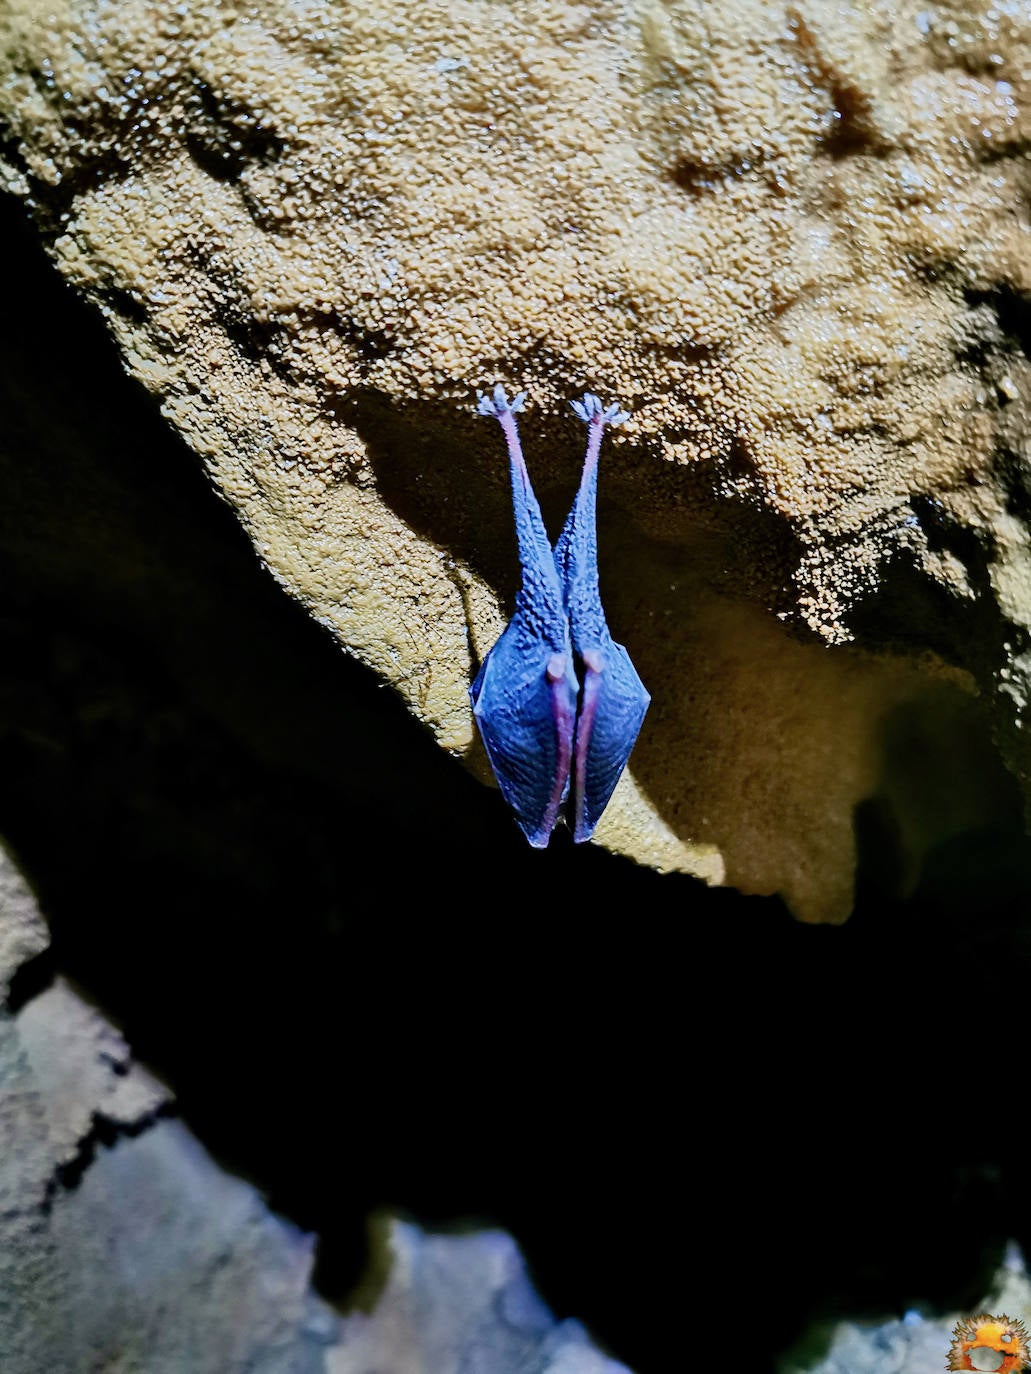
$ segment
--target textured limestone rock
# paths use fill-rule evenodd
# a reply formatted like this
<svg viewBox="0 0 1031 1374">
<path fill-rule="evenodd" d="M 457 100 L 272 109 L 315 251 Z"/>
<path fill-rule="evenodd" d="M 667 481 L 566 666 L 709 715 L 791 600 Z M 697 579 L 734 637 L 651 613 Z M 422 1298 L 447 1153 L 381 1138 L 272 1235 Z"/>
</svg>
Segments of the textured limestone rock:
<svg viewBox="0 0 1031 1374">
<path fill-rule="evenodd" d="M 66 1185 L 88 1161 L 105 1131 L 138 1131 L 167 1099 L 163 1089 L 131 1063 L 122 1037 L 60 982 L 15 1014 L 0 1002 L 0 1349 L 12 1374 L 42 1374 L 43 1370 L 96 1368 L 89 1341 L 80 1342 L 73 1313 L 86 1312 L 97 1301 L 97 1272 L 108 1272 L 102 1251 L 83 1264 L 82 1246 L 92 1243 L 92 1219 L 77 1212 L 77 1229 L 66 1245 L 56 1233 Z M 4 990 L 28 957 L 46 947 L 46 929 L 33 899 L 12 861 L 0 848 L 0 990 Z"/>
<path fill-rule="evenodd" d="M 937 1374 L 946 1367 L 953 1332 L 959 1316 L 969 1316 L 976 1312 L 1002 1313 L 1026 1323 L 1031 1316 L 1031 1287 L 1022 1256 L 1016 1246 L 1011 1245 L 984 1301 L 975 1305 L 969 1312 L 953 1314 L 939 1318 L 925 1317 L 913 1309 L 901 1319 L 877 1324 L 838 1323 L 831 1334 L 825 1355 L 814 1363 L 803 1358 L 786 1360 L 783 1365 L 784 1374 L 876 1374 Z"/>
<path fill-rule="evenodd" d="M 0 912 L 4 918 L 0 922 L 0 997 L 6 998 L 13 975 L 28 961 L 45 950 L 48 943 L 46 927 L 32 893 L 15 865 L 0 850 Z"/>
<path fill-rule="evenodd" d="M 385 1286 L 368 1315 L 356 1310 L 342 1322 L 341 1351 L 327 1358 L 327 1374 L 360 1374 L 365 1370 L 385 1368 L 412 1374 L 435 1374 L 439 1371 L 473 1374 L 628 1374 L 626 1367 L 600 1355 L 576 1321 L 556 1323 L 531 1286 L 516 1245 L 506 1233 L 493 1231 L 451 1236 L 427 1235 L 415 1226 L 394 1221 L 384 1224 L 381 1241 L 390 1268 Z"/>
<path fill-rule="evenodd" d="M 343 1318 L 311 1288 L 314 1240 L 273 1214 L 253 1187 L 222 1172 L 180 1121 L 167 1119 L 168 1092 L 136 1064 L 122 1036 L 60 978 L 15 1012 L 0 1001 L 0 1345 L 4 1374 L 80 1374 L 101 1369 L 130 1374 L 361 1374 L 372 1369 L 418 1374 L 628 1374 L 597 1351 L 576 1321 L 557 1322 L 535 1294 L 514 1241 L 500 1231 L 441 1238 L 387 1219 L 379 1227 L 380 1252 L 361 1307 Z M 27 959 L 46 946 L 46 930 L 32 896 L 10 858 L 0 846 L 0 993 Z"/>
<path fill-rule="evenodd" d="M 498 436 L 471 414 L 474 389 L 498 378 L 531 390 L 526 446 L 547 516 L 561 518 L 575 481 L 580 435 L 564 401 L 587 383 L 634 411 L 603 472 L 602 579 L 613 632 L 627 644 L 655 700 L 631 769 L 597 838 L 643 862 L 784 896 L 807 919 L 840 919 L 851 905 L 853 807 L 882 783 L 881 735 L 900 705 L 980 691 L 1012 772 L 1031 777 L 1021 726 L 1031 672 L 1027 454 L 1028 124 L 1031 18 L 1027 5 L 798 3 L 522 5 L 504 17 L 485 2 L 414 13 L 358 3 L 336 12 L 303 0 L 164 6 L 153 0 L 6 0 L 3 179 L 30 207 L 63 274 L 104 311 L 132 369 L 205 462 L 271 570 L 348 648 L 394 684 L 447 749 L 483 768 L 465 694 L 476 663 L 501 628 L 516 576 Z"/>
<path fill-rule="evenodd" d="M 814 1365 L 787 1365 L 790 1374 L 823 1374 L 903 1374 L 939 1374 L 946 1367 L 949 1345 L 949 1330 L 943 1322 L 925 1320 L 914 1310 L 901 1319 L 868 1326 L 842 1322 L 835 1330 L 827 1356 Z"/>
</svg>

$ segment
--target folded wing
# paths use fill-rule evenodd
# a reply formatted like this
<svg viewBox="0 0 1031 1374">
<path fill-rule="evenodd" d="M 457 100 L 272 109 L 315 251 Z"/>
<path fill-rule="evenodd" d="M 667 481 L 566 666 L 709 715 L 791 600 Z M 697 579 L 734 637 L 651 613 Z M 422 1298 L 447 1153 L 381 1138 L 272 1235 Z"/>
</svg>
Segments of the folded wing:
<svg viewBox="0 0 1031 1374">
<path fill-rule="evenodd" d="M 588 442 L 578 494 L 555 549 L 555 561 L 562 587 L 573 650 L 583 669 L 583 688 L 579 701 L 573 747 L 572 774 L 572 822 L 575 842 L 590 839 L 629 758 L 651 699 L 624 648 L 613 640 L 601 605 L 597 566 L 596 502 L 598 461 L 603 428 L 620 424 L 628 417 L 616 404 L 605 409 L 597 396 L 586 392 L 581 401 L 572 402 L 574 410 L 588 425 Z"/>
<path fill-rule="evenodd" d="M 563 593 L 553 554 L 523 458 L 514 415 L 522 406 L 522 394 L 509 401 L 500 384 L 490 397 L 480 397 L 479 412 L 499 419 L 507 443 L 522 582 L 513 618 L 484 661 L 470 692 L 474 715 L 500 789 L 531 845 L 545 848 L 569 791 L 578 691 Z"/>
</svg>

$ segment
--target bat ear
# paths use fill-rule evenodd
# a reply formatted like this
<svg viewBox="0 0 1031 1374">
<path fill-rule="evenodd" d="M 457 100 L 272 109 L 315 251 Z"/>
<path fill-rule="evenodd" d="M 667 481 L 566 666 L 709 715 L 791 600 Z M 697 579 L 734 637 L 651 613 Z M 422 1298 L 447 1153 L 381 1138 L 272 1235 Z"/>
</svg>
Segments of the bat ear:
<svg viewBox="0 0 1031 1374">
<path fill-rule="evenodd" d="M 574 745 L 574 839 L 578 844 L 590 839 L 608 803 L 633 749 L 650 702 L 650 696 L 640 679 L 625 648 L 610 639 L 603 650 L 588 650 L 584 656 L 584 683 Z"/>
<path fill-rule="evenodd" d="M 489 653 L 470 691 L 474 715 L 501 791 L 532 847 L 545 848 L 569 791 L 578 686 L 570 654 L 552 653 L 537 640 L 528 639 L 524 626 L 515 618 Z"/>
</svg>

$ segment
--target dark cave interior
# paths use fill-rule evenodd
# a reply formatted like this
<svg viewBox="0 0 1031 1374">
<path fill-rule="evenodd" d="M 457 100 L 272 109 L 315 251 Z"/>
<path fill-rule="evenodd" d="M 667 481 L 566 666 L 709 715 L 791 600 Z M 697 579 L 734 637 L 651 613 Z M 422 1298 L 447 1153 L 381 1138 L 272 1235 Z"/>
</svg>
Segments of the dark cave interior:
<svg viewBox="0 0 1031 1374">
<path fill-rule="evenodd" d="M 519 1240 L 544 1298 L 640 1374 L 681 1362 L 695 1315 L 718 1313 L 731 1292 L 756 1368 L 769 1366 L 811 1320 L 831 1315 L 896 1315 L 915 1302 L 939 1309 L 976 1303 L 1008 1237 L 1031 1247 L 1024 1139 L 1027 1092 L 1009 1053 L 1031 966 L 1031 843 L 1013 828 L 964 835 L 931 855 L 915 893 L 895 893 L 890 821 L 874 803 L 857 814 L 860 866 L 855 916 L 842 928 L 800 926 L 779 903 L 655 874 L 559 836 L 545 853 L 529 851 L 499 800 L 441 753 L 388 690 L 341 652 L 259 565 L 245 536 L 149 398 L 126 377 L 102 322 L 62 285 L 17 210 L 5 204 L 0 230 L 13 271 L 4 297 L 0 533 L 0 828 L 39 893 L 54 942 L 17 980 L 11 1000 L 23 1004 L 60 971 L 120 1024 L 136 1055 L 170 1083 L 183 1119 L 224 1166 L 254 1181 L 273 1207 L 319 1235 L 316 1281 L 324 1294 L 344 1304 L 366 1261 L 365 1218 L 391 1206 L 428 1224 L 501 1223 Z"/>
</svg>

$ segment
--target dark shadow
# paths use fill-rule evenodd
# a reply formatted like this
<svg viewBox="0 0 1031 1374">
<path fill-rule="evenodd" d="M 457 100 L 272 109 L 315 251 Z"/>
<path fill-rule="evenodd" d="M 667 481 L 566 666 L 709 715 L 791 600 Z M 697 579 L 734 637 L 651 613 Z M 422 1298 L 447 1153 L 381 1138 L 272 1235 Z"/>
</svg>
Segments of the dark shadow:
<svg viewBox="0 0 1031 1374">
<path fill-rule="evenodd" d="M 991 589 L 990 554 L 974 530 L 954 519 L 937 501 L 915 496 L 910 503 L 930 552 L 951 557 L 962 565 L 972 594 L 965 598 L 929 578 L 909 548 L 902 544 L 893 558 L 885 558 L 878 571 L 878 583 L 875 593 L 859 601 L 849 615 L 849 626 L 861 643 L 904 656 L 913 652 L 914 627 L 919 627 L 921 646 L 939 655 L 945 663 L 983 671 L 986 664 L 1002 665 L 1004 641 L 1020 631 L 1004 622 Z"/>
<path fill-rule="evenodd" d="M 476 414 L 473 390 L 466 405 L 420 403 L 418 414 L 369 389 L 336 403 L 333 414 L 359 432 L 376 474 L 377 491 L 401 519 L 423 537 L 447 549 L 493 585 L 517 590 L 519 577 L 505 446 L 496 424 Z M 715 505 L 711 495 L 721 473 L 733 478 L 752 468 L 739 437 L 728 431 L 723 457 L 689 464 L 659 463 L 648 447 L 607 442 L 601 469 L 598 518 L 600 575 L 613 631 L 631 641 L 634 624 L 621 610 L 649 600 L 658 567 L 685 545 L 700 540 L 708 552 L 716 541 L 731 550 L 746 542 L 755 555 L 755 579 L 767 589 L 769 603 L 779 605 L 798 550 L 784 523 L 744 501 Z M 584 426 L 566 405 L 549 414 L 531 402 L 520 416 L 520 431 L 528 468 L 551 539 L 556 540 L 577 491 L 584 449 Z M 573 399 L 584 391 L 583 381 L 570 376 L 564 384 L 557 363 L 549 369 L 558 389 Z M 652 517 L 650 534 L 637 510 L 645 470 Z M 543 366 L 535 357 L 508 370 Z M 458 465 L 464 480 L 454 482 Z"/>
<path fill-rule="evenodd" d="M 53 966 L 83 985 L 120 1023 L 134 1051 L 172 1084 L 184 1119 L 225 1164 L 259 1184 L 273 1206 L 319 1234 L 319 1287 L 343 1303 L 365 1265 L 365 1217 L 396 1206 L 430 1223 L 478 1216 L 511 1228 L 547 1300 L 561 1316 L 576 1316 L 639 1374 L 681 1363 L 694 1320 L 723 1309 L 732 1276 L 754 1368 L 768 1368 L 814 1310 L 897 1310 L 917 1296 L 946 1307 L 966 1301 L 977 1259 L 1005 1233 L 1030 1233 L 1021 1140 L 1024 1087 L 1017 1081 L 997 1131 L 964 1115 L 967 1086 L 983 1087 L 1027 987 L 1028 855 L 1012 836 L 962 876 L 947 849 L 908 904 L 863 891 L 854 922 L 841 929 L 799 927 L 776 900 L 747 899 L 561 842 L 542 854 L 528 850 L 498 798 L 443 756 L 390 692 L 353 662 L 264 574 L 240 529 L 146 396 L 126 380 L 100 323 L 67 294 L 8 205 L 1 232 L 12 271 L 2 305 L 0 477 L 0 822 L 38 891 L 53 932 Z M 510 537 L 483 538 L 507 519 L 504 463 L 486 434 L 468 456 L 468 491 L 440 515 L 446 449 L 377 457 L 380 477 L 405 516 L 514 592 Z M 551 517 L 575 486 L 579 446 L 561 425 L 553 470 L 531 425 L 528 447 Z M 613 475 L 602 526 L 609 557 L 632 569 Z M 644 581 L 612 596 L 613 627 L 631 644 Z M 689 475 L 669 477 L 690 519 Z"/>
</svg>

